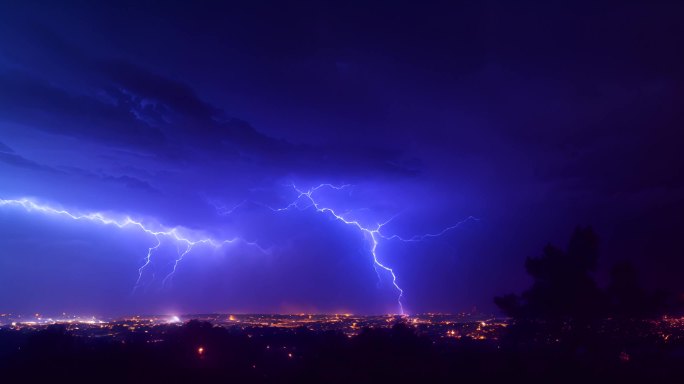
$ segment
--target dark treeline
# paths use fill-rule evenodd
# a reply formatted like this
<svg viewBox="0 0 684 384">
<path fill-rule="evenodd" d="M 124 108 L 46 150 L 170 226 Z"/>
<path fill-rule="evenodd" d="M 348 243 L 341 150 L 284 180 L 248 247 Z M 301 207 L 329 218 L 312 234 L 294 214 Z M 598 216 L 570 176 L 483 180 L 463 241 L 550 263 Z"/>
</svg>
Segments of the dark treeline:
<svg viewBox="0 0 684 384">
<path fill-rule="evenodd" d="M 561 343 L 516 344 L 506 340 L 499 342 L 464 339 L 459 340 L 437 341 L 418 335 L 412 327 L 399 323 L 388 329 L 367 329 L 353 339 L 339 332 L 316 333 L 303 329 L 288 331 L 273 329 L 236 331 L 193 320 L 183 326 L 160 326 L 158 330 L 163 342 L 148 342 L 149 338 L 132 332 L 124 342 L 111 339 L 84 338 L 72 335 L 60 326 L 53 326 L 46 330 L 27 333 L 10 330 L 0 331 L 0 367 L 4 382 L 65 382 L 174 383 L 178 382 L 247 383 L 272 383 L 309 382 L 332 383 L 477 382 L 631 382 L 676 382 L 683 378 L 681 367 L 684 345 L 664 345 L 640 340 L 626 352 L 625 341 L 601 335 L 580 349 Z"/>
<path fill-rule="evenodd" d="M 636 269 L 628 262 L 624 261 L 617 264 L 611 269 L 609 286 L 605 289 L 599 288 L 593 277 L 599 257 L 599 240 L 591 227 L 583 228 L 579 227 L 574 231 L 566 251 L 550 244 L 545 247 L 541 256 L 527 259 L 525 265 L 527 272 L 534 280 L 533 285 L 519 296 L 511 294 L 495 298 L 495 303 L 508 315 L 516 319 L 555 321 L 565 320 L 582 321 L 599 318 L 618 318 L 622 319 L 653 318 L 669 312 L 678 312 L 681 308 L 670 296 L 661 291 L 649 292 L 640 286 Z"/>
<path fill-rule="evenodd" d="M 193 320 L 181 326 L 171 325 L 153 327 L 151 332 L 125 331 L 117 337 L 86 337 L 73 334 L 63 326 L 55 325 L 40 331 L 0 329 L 0 371 L 4 382 L 90 382 L 147 383 L 156 382 L 269 383 L 312 382 L 329 383 L 536 382 L 544 383 L 611 382 L 684 382 L 684 331 L 663 328 L 662 321 L 650 320 L 675 307 L 665 294 L 647 291 L 639 287 L 636 270 L 623 262 L 613 268 L 610 282 L 606 288 L 598 287 L 592 275 L 598 259 L 598 239 L 590 228 L 580 228 L 575 231 L 566 250 L 547 245 L 541 257 L 528 259 L 524 265 L 534 282 L 523 294 L 499 297 L 494 300 L 512 319 L 499 340 L 483 340 L 428 337 L 412 326 L 400 321 L 387 329 L 363 329 L 358 336 L 350 337 L 340 332 L 314 332 L 305 328 L 286 330 L 274 328 L 232 329 Z"/>
<path fill-rule="evenodd" d="M 506 335 L 507 341 L 518 345 L 553 341 L 573 350 L 582 351 L 599 347 L 595 341 L 608 334 L 614 339 L 622 341 L 624 345 L 639 346 L 644 348 L 632 348 L 640 351 L 647 347 L 644 335 L 668 336 L 657 331 L 655 324 L 647 321 L 658 319 L 667 314 L 681 316 L 682 303 L 674 296 L 661 291 L 648 291 L 639 284 L 637 271 L 629 262 L 623 261 L 614 265 L 610 272 L 608 286 L 600 288 L 593 277 L 599 257 L 599 240 L 591 227 L 578 227 L 572 235 L 566 251 L 550 244 L 545 247 L 541 256 L 527 259 L 525 263 L 526 272 L 533 278 L 532 286 L 519 295 L 513 294 L 497 297 L 493 300 L 505 314 L 511 317 L 510 326 Z"/>
</svg>

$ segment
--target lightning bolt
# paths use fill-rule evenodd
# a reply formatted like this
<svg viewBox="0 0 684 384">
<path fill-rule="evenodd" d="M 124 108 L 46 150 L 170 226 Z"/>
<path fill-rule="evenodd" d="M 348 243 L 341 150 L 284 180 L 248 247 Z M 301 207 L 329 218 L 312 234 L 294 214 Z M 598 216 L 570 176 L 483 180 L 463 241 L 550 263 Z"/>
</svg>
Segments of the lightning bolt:
<svg viewBox="0 0 684 384">
<path fill-rule="evenodd" d="M 218 202 L 210 199 L 209 204 L 212 205 L 216 210 L 217 214 L 221 215 L 222 216 L 227 216 L 233 213 L 234 211 L 248 203 L 248 200 L 244 200 L 241 202 L 231 207 L 229 207 Z"/>
<path fill-rule="evenodd" d="M 204 237 L 197 231 L 181 228 L 183 227 L 166 228 L 162 226 L 158 229 L 152 229 L 141 221 L 135 220 L 128 216 L 118 219 L 100 212 L 88 213 L 78 213 L 44 204 L 40 204 L 27 198 L 20 199 L 0 199 L 0 207 L 13 206 L 22 208 L 28 212 L 36 212 L 47 215 L 54 215 L 78 221 L 84 221 L 113 226 L 122 229 L 131 227 L 151 236 L 156 240 L 156 244 L 149 248 L 144 263 L 138 270 L 138 277 L 133 291 L 140 287 L 145 272 L 152 263 L 152 255 L 162 244 L 162 240 L 165 239 L 176 242 L 177 246 L 180 244 L 185 245 L 185 251 L 179 252 L 179 256 L 174 262 L 172 271 L 162 281 L 163 285 L 170 281 L 175 273 L 180 262 L 195 246 L 204 245 L 219 248 L 227 244 L 241 242 L 257 248 L 264 253 L 269 252 L 253 242 L 246 241 L 238 237 L 230 239 L 216 239 L 209 237 Z"/>
<path fill-rule="evenodd" d="M 295 190 L 298 195 L 291 203 L 284 207 L 280 208 L 273 208 L 264 204 L 260 204 L 276 212 L 286 211 L 294 208 L 302 210 L 312 206 L 319 213 L 328 214 L 336 220 L 356 228 L 369 240 L 369 252 L 372 257 L 374 266 L 377 272 L 379 268 L 390 274 L 393 286 L 398 293 L 397 302 L 400 314 L 405 315 L 404 307 L 402 301 L 404 291 L 398 283 L 398 278 L 393 268 L 382 262 L 379 258 L 377 252 L 377 248 L 379 244 L 379 239 L 390 240 L 397 240 L 405 242 L 419 242 L 427 239 L 441 236 L 450 231 L 455 229 L 469 221 L 478 219 L 472 216 L 465 219 L 434 234 L 423 234 L 405 238 L 398 235 L 385 235 L 381 233 L 381 229 L 395 218 L 396 215 L 383 222 L 377 224 L 371 228 L 363 225 L 359 221 L 345 218 L 345 214 L 341 214 L 329 207 L 322 206 L 314 197 L 314 192 L 323 188 L 327 188 L 335 190 L 343 190 L 352 186 L 347 184 L 337 186 L 329 183 L 324 183 L 309 189 L 305 191 L 297 188 L 295 184 L 289 185 Z M 303 199 L 309 202 L 305 208 L 300 208 L 300 201 Z"/>
<path fill-rule="evenodd" d="M 462 220 L 451 226 L 447 227 L 440 231 L 436 233 L 430 233 L 411 236 L 413 237 L 405 238 L 395 234 L 387 236 L 381 235 L 382 238 L 388 240 L 398 240 L 404 242 L 420 242 L 426 240 L 430 238 L 434 238 L 439 237 L 452 230 L 456 229 L 466 223 L 470 221 L 479 221 L 479 219 L 473 216 L 469 216 Z"/>
<path fill-rule="evenodd" d="M 186 244 L 186 249 L 182 252 L 181 253 L 180 248 L 176 248 L 178 249 L 178 257 L 174 262 L 172 270 L 163 280 L 162 283 L 162 287 L 166 286 L 168 280 L 169 284 L 175 274 L 179 264 L 183 259 L 185 255 L 187 255 L 192 249 L 194 245 L 192 244 Z"/>
<path fill-rule="evenodd" d="M 154 245 L 149 247 L 142 266 L 138 270 L 138 276 L 134 289 L 137 290 L 142 284 L 144 273 L 151 267 L 154 252 L 160 248 L 163 239 L 176 242 L 178 257 L 174 260 L 171 272 L 166 275 L 162 281 L 162 288 L 170 283 L 183 259 L 197 246 L 204 245 L 219 248 L 227 244 L 241 242 L 257 248 L 264 253 L 270 252 L 254 242 L 246 241 L 238 237 L 230 239 L 217 239 L 210 237 L 206 237 L 200 232 L 179 227 L 169 228 L 158 226 L 154 229 L 140 221 L 127 216 L 119 219 L 101 212 L 85 213 L 79 213 L 39 203 L 23 197 L 22 199 L 0 199 L 0 207 L 9 206 L 19 207 L 28 212 L 37 212 L 42 214 L 59 216 L 78 221 L 84 221 L 116 227 L 120 229 L 131 227 L 153 237 L 156 241 Z M 378 255 L 377 250 L 380 240 L 396 240 L 404 242 L 418 242 L 441 236 L 455 229 L 469 221 L 478 219 L 471 216 L 438 232 L 406 237 L 395 234 L 387 235 L 380 231 L 397 216 L 396 215 L 372 227 L 365 226 L 360 221 L 346 218 L 346 213 L 339 213 L 332 208 L 324 206 L 314 197 L 314 193 L 323 188 L 338 190 L 343 190 L 352 186 L 347 184 L 338 186 L 327 183 L 303 191 L 292 184 L 291 186 L 297 194 L 296 198 L 289 204 L 281 208 L 274 208 L 261 203 L 256 203 L 275 212 L 287 211 L 295 208 L 301 210 L 313 207 L 316 212 L 326 214 L 346 225 L 354 227 L 369 240 L 369 252 L 372 257 L 375 270 L 383 270 L 391 276 L 392 284 L 398 293 L 397 302 L 400 314 L 405 315 L 404 307 L 402 301 L 404 291 L 398 283 L 398 277 L 393 268 L 381 261 Z M 221 209 L 223 214 L 229 214 L 246 204 L 246 200 L 229 210 Z M 305 207 L 301 207 L 302 199 L 308 202 Z M 156 277 L 153 272 L 152 281 Z"/>
<path fill-rule="evenodd" d="M 135 285 L 134 290 L 138 288 L 144 272 L 147 267 L 151 264 L 151 260 L 152 252 L 157 249 L 161 246 L 161 241 L 158 236 L 155 236 L 156 241 L 157 239 L 157 244 L 152 247 L 151 246 L 148 250 L 147 256 L 145 258 L 145 262 L 138 270 L 138 278 Z"/>
</svg>

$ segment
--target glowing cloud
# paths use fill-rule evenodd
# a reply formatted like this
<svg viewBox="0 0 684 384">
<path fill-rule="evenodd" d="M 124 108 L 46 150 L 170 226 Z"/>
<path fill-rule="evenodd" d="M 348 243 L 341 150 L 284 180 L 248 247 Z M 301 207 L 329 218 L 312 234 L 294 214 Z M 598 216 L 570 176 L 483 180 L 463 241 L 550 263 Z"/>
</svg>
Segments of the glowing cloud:
<svg viewBox="0 0 684 384">
<path fill-rule="evenodd" d="M 162 287 L 166 287 L 172 280 L 180 264 L 187 255 L 197 247 L 203 245 L 218 248 L 228 244 L 240 242 L 253 246 L 266 254 L 267 251 L 254 242 L 249 242 L 239 237 L 228 239 L 218 239 L 207 236 L 202 232 L 181 227 L 166 228 L 160 225 L 145 224 L 128 216 L 118 216 L 101 212 L 81 213 L 40 203 L 27 198 L 19 199 L 0 199 L 0 207 L 17 207 L 26 211 L 55 216 L 77 221 L 83 221 L 122 229 L 129 227 L 155 238 L 155 243 L 149 247 L 142 266 L 138 270 L 138 276 L 134 290 L 141 286 L 145 272 L 152 263 L 153 254 L 162 246 L 163 241 L 169 241 L 176 245 L 177 253 L 170 272 L 162 279 Z M 275 212 L 285 212 L 293 209 L 302 210 L 313 208 L 317 212 L 328 215 L 344 224 L 356 228 L 369 242 L 368 251 L 372 258 L 374 267 L 380 279 L 380 272 L 387 273 L 391 278 L 392 285 L 398 294 L 397 301 L 399 313 L 405 315 L 404 306 L 402 302 L 404 291 L 399 284 L 397 273 L 378 254 L 378 246 L 381 240 L 387 241 L 418 242 L 441 236 L 469 221 L 478 219 L 471 216 L 439 231 L 405 238 L 396 234 L 386 234 L 382 232 L 383 228 L 395 218 L 393 217 L 371 226 L 363 224 L 358 220 L 349 218 L 347 214 L 339 213 L 332 208 L 325 206 L 315 197 L 315 193 L 322 189 L 343 190 L 351 185 L 336 186 L 331 184 L 321 184 L 307 190 L 301 190 L 293 184 L 291 186 L 297 195 L 292 202 L 281 208 L 274 208 L 260 203 L 256 203 Z M 213 204 L 219 215 L 229 215 L 247 203 L 246 200 L 231 208 Z"/>
<path fill-rule="evenodd" d="M 312 207 L 318 212 L 328 214 L 343 223 L 357 228 L 369 241 L 369 252 L 372 257 L 376 273 L 379 267 L 391 276 L 393 286 L 398 292 L 397 302 L 401 316 L 405 314 L 404 307 L 402 301 L 404 291 L 398 283 L 398 278 L 393 268 L 380 260 L 377 253 L 377 249 L 380 239 L 389 240 L 397 240 L 405 242 L 416 242 L 423 241 L 427 239 L 441 236 L 448 232 L 457 228 L 466 222 L 477 219 L 471 216 L 434 234 L 426 234 L 418 235 L 408 238 L 404 238 L 398 235 L 384 235 L 381 231 L 383 227 L 392 221 L 395 217 L 391 217 L 383 222 L 379 222 L 373 227 L 367 227 L 357 220 L 347 219 L 344 214 L 337 213 L 334 209 L 322 206 L 313 196 L 315 192 L 322 188 L 327 188 L 337 190 L 341 190 L 351 187 L 348 184 L 337 186 L 328 183 L 324 183 L 305 191 L 298 188 L 293 184 L 291 186 L 298 194 L 294 201 L 282 208 L 277 208 L 267 207 L 276 212 L 280 212 L 289 210 L 293 208 L 300 209 L 300 201 L 304 200 L 309 203 L 304 209 Z"/>
<path fill-rule="evenodd" d="M 178 252 L 178 256 L 175 260 L 172 271 L 163 279 L 162 284 L 166 284 L 171 280 L 177 269 L 178 265 L 187 254 L 196 246 L 205 245 L 218 248 L 231 243 L 241 242 L 256 247 L 263 252 L 267 252 L 254 242 L 249 242 L 237 237 L 230 239 L 219 239 L 203 236 L 200 232 L 179 227 L 167 228 L 160 226 L 155 230 L 141 221 L 135 220 L 128 216 L 116 218 L 102 212 L 86 213 L 79 213 L 39 203 L 27 198 L 21 199 L 0 199 L 0 207 L 11 206 L 22 208 L 28 212 L 34 212 L 46 215 L 52 215 L 72 220 L 89 222 L 97 224 L 112 226 L 121 229 L 129 227 L 136 229 L 155 238 L 156 244 L 149 248 L 144 260 L 144 264 L 138 269 L 138 277 L 134 290 L 139 287 L 144 273 L 152 261 L 152 255 L 162 244 L 162 240 L 168 240 L 176 243 L 177 247 L 185 246 L 185 250 Z"/>
</svg>

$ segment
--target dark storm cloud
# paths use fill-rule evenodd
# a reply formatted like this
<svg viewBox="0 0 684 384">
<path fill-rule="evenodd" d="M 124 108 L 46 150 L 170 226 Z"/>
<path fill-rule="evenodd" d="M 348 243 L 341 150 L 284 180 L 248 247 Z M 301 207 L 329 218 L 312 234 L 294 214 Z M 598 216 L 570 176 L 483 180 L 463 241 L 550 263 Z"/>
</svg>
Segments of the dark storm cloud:
<svg viewBox="0 0 684 384">
<path fill-rule="evenodd" d="M 151 103 L 161 103 L 169 110 L 182 115 L 189 116 L 200 121 L 209 122 L 220 113 L 219 109 L 201 100 L 190 87 L 185 84 L 162 77 L 128 62 L 120 61 L 102 61 L 98 66 L 107 79 L 124 90 L 147 100 Z"/>
<path fill-rule="evenodd" d="M 100 181 L 108 183 L 119 184 L 131 189 L 135 189 L 155 194 L 161 194 L 161 191 L 153 187 L 149 182 L 133 176 L 125 175 L 115 175 L 99 172 L 94 172 L 83 169 L 72 167 L 60 167 L 60 169 L 73 175 L 92 180 Z"/>
<path fill-rule="evenodd" d="M 32 170 L 51 172 L 60 172 L 52 167 L 47 166 L 26 158 L 16 153 L 13 149 L 1 142 L 0 143 L 0 162 L 16 167 Z"/>
<path fill-rule="evenodd" d="M 99 177 L 106 181 L 123 184 L 128 188 L 145 190 L 146 191 L 155 193 L 159 193 L 161 192 L 151 186 L 148 182 L 141 180 L 137 178 L 126 175 L 116 176 L 108 175 L 99 175 Z"/>
<path fill-rule="evenodd" d="M 77 207 L 82 205 L 149 215 L 164 223 L 216 229 L 234 225 L 267 242 L 301 244 L 274 259 L 289 275 L 268 271 L 303 298 L 315 301 L 302 276 L 337 258 L 365 273 L 366 251 L 356 233 L 318 216 L 297 212 L 279 219 L 256 204 L 222 217 L 205 200 L 220 200 L 228 208 L 252 197 L 287 204 L 294 193 L 282 183 L 352 182 L 359 185 L 341 206 L 363 207 L 368 220 L 403 212 L 387 229 L 409 234 L 425 232 L 470 215 L 479 217 L 478 228 L 424 245 L 382 244 L 384 257 L 397 268 L 409 304 L 420 310 L 488 308 L 492 297 L 525 285 L 523 262 L 549 241 L 564 241 L 575 224 L 593 224 L 603 239 L 606 265 L 619 258 L 639 259 L 656 284 L 662 274 L 679 292 L 684 289 L 678 274 L 684 266 L 681 243 L 684 175 L 682 113 L 684 23 L 680 23 L 684 5 L 675 2 L 573 3 L 560 1 L 537 3 L 498 1 L 470 2 L 205 2 L 201 4 L 130 1 L 70 4 L 24 1 L 0 5 L 0 130 L 14 152 L 0 145 L 0 161 L 12 169 L 12 184 L 0 177 L 0 192 L 40 196 Z M 331 292 L 374 283 L 330 268 Z M 208 301 L 204 291 L 225 280 L 220 272 L 211 283 L 188 296 L 188 301 Z M 257 286 L 268 279 L 253 279 L 263 265 L 254 264 L 241 275 Z M 236 284 L 232 297 L 248 306 L 252 297 Z M 326 223 L 325 242 L 301 228 L 314 228 Z M 276 298 L 279 285 L 253 287 Z M 188 287 L 204 274 L 186 274 Z M 277 230 L 268 226 L 282 218 Z M 234 260 L 225 258 L 226 270 Z"/>
<path fill-rule="evenodd" d="M 0 101 L 5 107 L 0 113 L 0 117 L 53 133 L 98 141 L 110 145 L 127 145 L 167 158 L 189 158 L 208 151 L 224 161 L 243 160 L 285 172 L 296 167 L 302 172 L 314 174 L 336 172 L 353 174 L 377 171 L 399 174 L 409 174 L 415 170 L 405 169 L 400 151 L 377 148 L 296 145 L 261 134 L 248 123 L 239 119 L 226 116 L 223 111 L 201 100 L 187 85 L 156 75 L 137 66 L 121 61 L 100 61 L 94 73 L 101 77 L 102 87 L 75 94 L 57 86 L 52 82 L 35 77 L 26 72 L 14 70 L 0 73 Z"/>
<path fill-rule="evenodd" d="M 48 81 L 34 77 L 25 72 L 4 70 L 0 74 L 0 102 L 4 106 L 0 111 L 0 117 L 6 120 L 25 124 L 37 129 L 53 133 L 81 138 L 93 139 L 114 144 L 134 144 L 149 147 L 156 146 L 164 140 L 160 132 L 131 118 L 130 113 L 123 105 L 111 105 L 86 95 L 72 94 L 63 89 L 53 85 Z"/>
<path fill-rule="evenodd" d="M 15 151 L 11 149 L 11 148 L 4 144 L 5 143 L 0 142 L 0 152 L 7 153 L 12 153 Z"/>
<path fill-rule="evenodd" d="M 55 81 L 43 82 L 26 74 L 8 74 L 17 84 L 1 91 L 8 99 L 13 98 L 6 116 L 22 122 L 31 123 L 37 128 L 102 142 L 111 145 L 117 143 L 130 146 L 169 159 L 183 159 L 195 161 L 210 157 L 212 162 L 244 162 L 272 170 L 267 172 L 284 175 L 294 172 L 318 177 L 333 173 L 348 179 L 377 172 L 385 173 L 389 176 L 414 175 L 419 171 L 419 162 L 395 148 L 400 146 L 357 143 L 343 144 L 295 144 L 260 133 L 248 122 L 228 115 L 220 109 L 200 99 L 194 91 L 184 83 L 167 78 L 123 59 L 97 59 L 61 38 L 48 27 L 36 24 L 32 27 L 19 26 L 25 33 L 21 35 L 33 47 L 45 47 L 38 53 L 44 57 L 41 62 L 22 62 L 23 56 L 12 52 L 27 71 L 51 73 L 52 68 L 40 68 L 46 62 L 63 63 L 63 68 L 73 68 L 73 74 L 59 73 Z M 57 85 L 61 79 L 77 78 L 91 87 L 75 95 Z M 31 112 L 38 108 L 45 114 L 52 114 L 53 118 L 43 118 Z M 291 84 L 293 91 L 312 83 L 308 81 Z M 362 100 L 364 90 L 360 89 L 350 98 Z M 287 40 L 293 36 L 282 36 Z M 15 98 L 17 93 L 24 97 Z"/>
<path fill-rule="evenodd" d="M 27 169 L 32 170 L 51 172 L 59 172 L 53 168 L 38 163 L 13 153 L 9 153 L 5 151 L 0 151 L 0 162 L 13 166 Z"/>
<path fill-rule="evenodd" d="M 132 176 L 124 175 L 113 175 L 93 172 L 83 169 L 72 167 L 53 167 L 31 160 L 13 152 L 10 148 L 0 143 L 0 162 L 16 167 L 30 170 L 47 172 L 67 176 L 77 176 L 81 178 L 122 185 L 128 188 L 142 190 L 148 192 L 157 194 L 162 192 L 151 186 L 148 182 Z"/>
<path fill-rule="evenodd" d="M 315 174 L 334 172 L 354 174 L 379 171 L 391 174 L 411 174 L 416 169 L 407 169 L 403 161 L 401 151 L 376 147 L 356 146 L 352 148 L 329 145 L 298 145 L 270 137 L 259 132 L 247 122 L 238 118 L 227 116 L 224 111 L 201 100 L 189 86 L 154 74 L 132 64 L 117 61 L 103 63 L 104 72 L 109 80 L 119 87 L 132 103 L 131 110 L 138 119 L 159 127 L 169 136 L 177 136 L 191 145 L 184 149 L 191 151 L 216 151 L 226 160 L 240 159 L 267 167 L 284 170 L 297 169 L 301 172 Z"/>
</svg>

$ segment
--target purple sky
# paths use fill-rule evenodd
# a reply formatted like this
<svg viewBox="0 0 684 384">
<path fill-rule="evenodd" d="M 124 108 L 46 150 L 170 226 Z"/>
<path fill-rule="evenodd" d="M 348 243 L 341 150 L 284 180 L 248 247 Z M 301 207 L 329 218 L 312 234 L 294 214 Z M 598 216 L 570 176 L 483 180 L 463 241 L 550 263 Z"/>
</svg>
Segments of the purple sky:
<svg viewBox="0 0 684 384">
<path fill-rule="evenodd" d="M 298 197 L 290 184 L 306 190 L 322 183 L 352 184 L 342 191 L 323 187 L 314 194 L 319 203 L 369 229 L 394 217 L 381 233 L 406 237 L 439 232 L 471 216 L 479 219 L 421 242 L 379 241 L 376 256 L 395 271 L 407 312 L 493 310 L 492 296 L 523 289 L 529 283 L 522 266 L 526 257 L 538 255 L 548 241 L 564 246 L 575 225 L 593 225 L 602 241 L 599 282 L 615 260 L 630 260 L 639 266 L 645 285 L 682 293 L 684 216 L 683 95 L 684 6 L 654 1 L 607 6 L 554 2 L 533 4 L 487 1 L 468 5 L 384 2 L 308 2 L 172 4 L 168 2 L 57 3 L 26 1 L 0 4 L 0 200 L 24 198 L 79 213 L 104 212 L 113 217 L 131 216 L 152 228 L 181 227 L 193 236 L 220 239 L 240 237 L 266 250 L 241 242 L 220 248 L 196 247 L 182 260 L 171 284 L 161 284 L 184 245 L 168 240 L 156 250 L 137 290 L 138 269 L 157 240 L 144 232 L 30 212 L 15 206 L 0 206 L 0 311 L 98 314 L 235 311 L 244 312 L 397 312 L 397 291 L 388 272 L 374 266 L 369 235 L 307 205 L 277 213 L 268 208 L 285 207 Z"/>
</svg>

